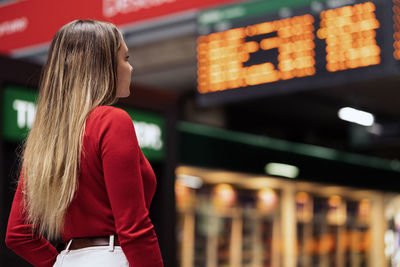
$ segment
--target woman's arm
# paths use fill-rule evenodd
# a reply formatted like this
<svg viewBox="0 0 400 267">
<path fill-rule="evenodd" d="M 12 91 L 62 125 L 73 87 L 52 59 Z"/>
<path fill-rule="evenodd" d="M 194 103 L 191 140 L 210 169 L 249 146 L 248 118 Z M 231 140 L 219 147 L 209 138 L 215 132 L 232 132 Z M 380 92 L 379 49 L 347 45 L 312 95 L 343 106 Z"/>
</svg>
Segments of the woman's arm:
<svg viewBox="0 0 400 267">
<path fill-rule="evenodd" d="M 23 172 L 21 171 L 20 177 L 16 193 L 15 194 L 7 226 L 5 242 L 7 247 L 14 251 L 18 255 L 36 267 L 51 267 L 55 263 L 58 253 L 55 247 L 50 244 L 43 236 L 35 236 L 32 232 L 31 224 L 26 224 L 25 215 L 23 204 L 22 185 L 23 187 Z"/>
<path fill-rule="evenodd" d="M 148 211 L 145 200 L 142 177 L 140 167 L 140 151 L 132 120 L 126 111 L 117 108 L 111 107 L 103 117 L 100 129 L 100 148 L 106 187 L 115 221 L 116 231 L 122 248 L 131 266 L 140 267 L 161 267 L 163 264 L 158 242 L 153 225 L 150 220 Z"/>
</svg>

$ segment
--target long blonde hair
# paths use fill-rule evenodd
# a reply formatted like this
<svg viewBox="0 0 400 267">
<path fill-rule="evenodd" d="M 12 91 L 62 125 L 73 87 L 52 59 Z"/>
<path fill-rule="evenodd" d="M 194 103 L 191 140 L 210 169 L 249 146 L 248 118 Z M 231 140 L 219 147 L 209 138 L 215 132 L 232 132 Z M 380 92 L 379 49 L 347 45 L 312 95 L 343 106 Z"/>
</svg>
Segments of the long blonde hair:
<svg viewBox="0 0 400 267">
<path fill-rule="evenodd" d="M 51 240 L 60 238 L 63 230 L 66 211 L 77 190 L 81 156 L 83 136 L 87 117 L 94 108 L 100 105 L 113 105 L 118 99 L 116 95 L 117 73 L 117 53 L 122 43 L 122 36 L 120 32 L 113 24 L 94 20 L 75 20 L 63 26 L 55 35 L 51 43 L 47 61 L 44 67 L 39 87 L 39 95 L 36 116 L 31 130 L 26 140 L 22 145 L 22 160 L 24 204 L 28 222 L 32 224 L 33 231 Z"/>
</svg>

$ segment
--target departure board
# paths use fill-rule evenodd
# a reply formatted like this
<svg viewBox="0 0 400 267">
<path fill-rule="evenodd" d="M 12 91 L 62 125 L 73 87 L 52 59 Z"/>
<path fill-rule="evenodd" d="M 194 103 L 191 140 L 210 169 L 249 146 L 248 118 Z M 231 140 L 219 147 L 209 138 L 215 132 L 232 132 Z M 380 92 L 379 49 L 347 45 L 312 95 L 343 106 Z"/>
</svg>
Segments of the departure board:
<svg viewBox="0 0 400 267">
<path fill-rule="evenodd" d="M 271 95 L 344 84 L 350 82 L 400 75 L 400 69 L 397 62 L 400 58 L 400 0 L 357 1 L 353 0 L 316 1 L 298 0 L 304 4 L 290 8 L 283 5 L 290 0 L 281 0 L 281 6 L 274 9 L 267 6 L 275 1 L 260 1 L 259 9 L 256 2 L 219 10 L 215 12 L 204 13 L 199 22 L 199 35 L 197 41 L 197 54 L 198 66 L 197 87 L 200 103 L 204 105 L 237 101 Z M 235 12 L 240 15 L 233 19 Z M 265 13 L 261 13 L 263 8 L 267 9 Z M 252 8 L 245 9 L 252 4 Z M 254 13 L 246 16 L 246 13 Z M 225 15 L 226 19 L 220 19 Z"/>
<path fill-rule="evenodd" d="M 400 0 L 393 0 L 393 26 L 394 34 L 393 32 L 394 43 L 393 48 L 394 46 L 394 57 L 396 60 L 400 60 Z"/>
</svg>

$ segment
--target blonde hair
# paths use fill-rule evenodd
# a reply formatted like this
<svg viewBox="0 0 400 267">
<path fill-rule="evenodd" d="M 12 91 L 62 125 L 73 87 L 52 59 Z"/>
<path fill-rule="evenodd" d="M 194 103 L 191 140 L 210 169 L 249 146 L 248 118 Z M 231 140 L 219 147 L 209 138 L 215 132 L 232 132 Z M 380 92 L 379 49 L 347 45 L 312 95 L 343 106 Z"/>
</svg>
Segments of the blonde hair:
<svg viewBox="0 0 400 267">
<path fill-rule="evenodd" d="M 22 145 L 22 161 L 24 204 L 28 222 L 32 224 L 32 230 L 50 240 L 61 238 L 66 212 L 77 190 L 81 156 L 83 136 L 87 117 L 92 109 L 100 105 L 113 105 L 118 99 L 116 95 L 117 77 L 117 53 L 122 43 L 122 36 L 120 32 L 113 24 L 94 20 L 75 20 L 63 26 L 55 35 L 50 46 L 48 58 L 43 70 L 39 88 L 39 95 L 36 116 L 31 130 L 26 140 Z"/>
</svg>

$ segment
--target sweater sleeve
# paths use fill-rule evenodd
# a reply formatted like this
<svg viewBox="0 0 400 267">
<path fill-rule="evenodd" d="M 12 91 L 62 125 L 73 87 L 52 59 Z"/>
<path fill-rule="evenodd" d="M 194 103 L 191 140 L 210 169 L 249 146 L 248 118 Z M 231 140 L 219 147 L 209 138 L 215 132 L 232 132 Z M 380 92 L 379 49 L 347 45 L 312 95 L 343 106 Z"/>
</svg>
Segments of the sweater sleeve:
<svg viewBox="0 0 400 267">
<path fill-rule="evenodd" d="M 32 232 L 32 225 L 26 223 L 26 214 L 23 205 L 23 195 L 22 191 L 23 181 L 23 172 L 21 171 L 17 189 L 14 198 L 7 226 L 5 242 L 7 247 L 14 251 L 18 255 L 36 267 L 51 267 L 55 263 L 58 253 L 55 247 L 50 244 L 44 237 L 35 235 Z"/>
<path fill-rule="evenodd" d="M 114 217 L 116 230 L 123 251 L 126 256 L 131 267 L 162 267 L 163 263 L 154 227 L 150 220 L 148 211 L 145 200 L 143 184 L 140 167 L 140 150 L 137 139 L 132 120 L 126 111 L 114 107 L 104 114 L 101 122 L 99 143 L 106 187 Z"/>
</svg>

